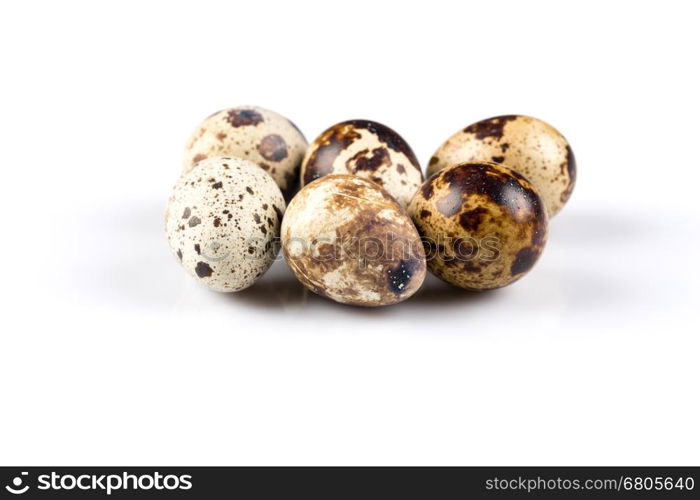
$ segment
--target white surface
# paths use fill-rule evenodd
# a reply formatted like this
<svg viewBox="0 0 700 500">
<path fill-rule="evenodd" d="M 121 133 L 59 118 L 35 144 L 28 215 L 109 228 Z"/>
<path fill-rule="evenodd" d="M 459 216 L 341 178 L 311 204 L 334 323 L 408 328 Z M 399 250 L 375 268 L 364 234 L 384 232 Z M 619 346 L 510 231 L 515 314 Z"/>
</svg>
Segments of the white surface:
<svg viewBox="0 0 700 500">
<path fill-rule="evenodd" d="M 625 5 L 555 2 L 385 4 L 377 3 L 228 2 L 217 3 L 85 2 L 3 3 L 0 9 L 2 72 L 0 107 L 2 282 L 0 463 L 21 464 L 699 464 L 699 452 L 698 227 L 698 33 L 692 5 L 670 2 Z M 373 118 L 399 130 L 424 163 L 444 138 L 473 121 L 508 112 L 538 116 L 562 130 L 575 148 L 580 179 L 568 207 L 552 222 L 549 245 L 534 272 L 513 286 L 490 294 L 470 295 L 431 279 L 416 297 L 390 309 L 366 310 L 336 305 L 304 291 L 281 261 L 252 290 L 229 296 L 209 292 L 184 272 L 169 254 L 162 228 L 163 205 L 179 172 L 184 141 L 200 120 L 217 109 L 238 104 L 258 104 L 289 116 L 311 140 L 328 125 L 349 118 Z"/>
</svg>

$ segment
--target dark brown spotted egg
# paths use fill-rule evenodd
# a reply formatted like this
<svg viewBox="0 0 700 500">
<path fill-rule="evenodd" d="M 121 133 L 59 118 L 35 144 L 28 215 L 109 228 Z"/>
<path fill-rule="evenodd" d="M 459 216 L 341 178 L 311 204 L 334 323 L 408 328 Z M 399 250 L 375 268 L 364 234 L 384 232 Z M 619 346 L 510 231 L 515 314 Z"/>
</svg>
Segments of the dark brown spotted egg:
<svg viewBox="0 0 700 500">
<path fill-rule="evenodd" d="M 568 200 L 574 188 L 576 177 L 576 164 L 573 152 L 569 144 L 562 134 L 550 125 L 536 118 L 520 115 L 506 115 L 483 120 L 469 126 L 450 137 L 435 153 L 429 163 L 428 176 L 446 167 L 466 162 L 487 161 L 503 164 L 523 174 L 537 189 L 545 203 L 550 217 L 558 213 Z"/>
<path fill-rule="evenodd" d="M 168 203 L 165 218 L 166 233 L 171 250 L 187 271 L 211 289 L 223 292 L 234 292 L 252 285 L 270 266 L 277 255 L 280 224 L 285 208 L 283 196 L 273 179 L 252 162 L 238 158 L 219 157 L 204 160 L 180 178 L 175 185 Z"/>
<path fill-rule="evenodd" d="M 425 255 L 418 233 L 406 213 L 393 197 L 375 183 L 350 175 L 328 175 L 311 183 L 302 189 L 290 203 L 282 224 L 282 245 L 286 260 L 300 282 L 316 293 L 342 303 L 363 306 L 381 306 L 399 302 L 409 297 L 418 290 L 424 279 L 426 271 Z"/>
<path fill-rule="evenodd" d="M 351 120 L 334 125 L 322 133 L 309 147 L 302 163 L 301 174 L 302 186 L 328 174 L 353 174 L 377 183 L 393 196 L 404 208 L 423 181 L 423 175 L 416 157 L 411 148 L 401 136 L 387 126 L 368 120 Z"/>
<path fill-rule="evenodd" d="M 286 196 L 297 187 L 299 168 L 308 144 L 302 133 L 290 120 L 272 111 L 258 107 L 246 106 L 222 110 L 205 119 L 195 131 L 186 146 L 184 162 L 184 172 L 188 172 L 198 161 L 217 156 L 227 156 L 240 157 L 254 162 L 269 173 Z"/>
<path fill-rule="evenodd" d="M 543 201 L 528 180 L 516 172 L 494 162 L 462 163 L 444 169 L 427 180 L 410 203 L 408 211 L 425 243 L 429 270 L 441 279 L 465 289 L 482 290 L 503 287 L 520 278 L 532 268 L 542 253 L 547 238 L 548 218 Z"/>
</svg>

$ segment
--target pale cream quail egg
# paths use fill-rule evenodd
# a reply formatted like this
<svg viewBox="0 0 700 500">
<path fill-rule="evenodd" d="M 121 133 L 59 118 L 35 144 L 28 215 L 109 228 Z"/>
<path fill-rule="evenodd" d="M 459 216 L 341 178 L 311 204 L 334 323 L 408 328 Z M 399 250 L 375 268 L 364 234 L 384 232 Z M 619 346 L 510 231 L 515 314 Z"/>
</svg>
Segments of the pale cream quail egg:
<svg viewBox="0 0 700 500">
<path fill-rule="evenodd" d="M 168 203 L 165 218 L 165 227 L 170 248 L 185 269 L 196 278 L 211 289 L 223 292 L 234 292 L 252 285 L 271 265 L 279 250 L 279 230 L 285 207 L 284 199 L 275 181 L 253 162 L 238 158 L 216 157 L 201 161 L 180 178 L 175 185 Z"/>
<path fill-rule="evenodd" d="M 260 166 L 273 178 L 285 195 L 289 195 L 298 185 L 299 168 L 308 144 L 302 133 L 290 120 L 275 112 L 254 106 L 244 106 L 222 110 L 206 118 L 195 131 L 188 142 L 186 147 L 183 172 L 188 172 L 199 161 L 216 156 L 239 157 L 252 161 Z"/>
</svg>

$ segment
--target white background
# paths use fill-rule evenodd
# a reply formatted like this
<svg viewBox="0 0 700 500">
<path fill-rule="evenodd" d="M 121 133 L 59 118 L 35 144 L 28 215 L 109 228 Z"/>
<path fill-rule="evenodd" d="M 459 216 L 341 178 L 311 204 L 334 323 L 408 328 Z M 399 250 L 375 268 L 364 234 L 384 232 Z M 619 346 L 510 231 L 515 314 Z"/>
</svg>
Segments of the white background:
<svg viewBox="0 0 700 500">
<path fill-rule="evenodd" d="M 698 464 L 700 460 L 698 273 L 700 243 L 698 136 L 700 122 L 697 14 L 692 3 L 453 2 L 355 2 L 4 2 L 0 8 L 0 201 L 1 207 L 0 460 L 1 464 L 515 464 Z M 580 178 L 570 203 L 552 222 L 548 248 L 531 274 L 509 288 L 476 296 L 430 279 L 414 298 L 391 308 L 368 310 L 339 305 L 305 292 L 281 261 L 250 290 L 229 296 L 208 291 L 178 267 L 167 246 L 162 221 L 166 198 L 180 171 L 184 142 L 197 123 L 218 108 L 251 103 L 278 111 L 295 121 L 310 140 L 331 124 L 350 118 L 372 118 L 400 131 L 424 164 L 444 138 L 473 121 L 499 114 L 520 113 L 540 117 L 560 129 L 574 146 Z"/>
</svg>

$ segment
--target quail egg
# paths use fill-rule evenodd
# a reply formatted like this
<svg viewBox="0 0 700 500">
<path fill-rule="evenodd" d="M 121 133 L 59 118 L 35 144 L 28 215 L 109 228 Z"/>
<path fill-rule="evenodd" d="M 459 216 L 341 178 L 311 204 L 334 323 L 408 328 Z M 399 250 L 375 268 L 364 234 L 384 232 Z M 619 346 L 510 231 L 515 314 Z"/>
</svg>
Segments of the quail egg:
<svg viewBox="0 0 700 500">
<path fill-rule="evenodd" d="M 367 120 L 351 120 L 336 124 L 325 131 L 310 145 L 302 163 L 301 176 L 302 186 L 328 174 L 353 174 L 377 183 L 393 196 L 404 208 L 413 195 L 423 182 L 423 175 L 416 157 L 411 148 L 400 135 L 388 127 L 379 123 Z"/>
<path fill-rule="evenodd" d="M 535 264 L 543 250 L 547 238 L 548 218 L 544 203 L 534 188 L 522 175 L 499 164 L 487 162 L 461 164 L 445 168 L 427 180 L 411 201 L 408 211 L 426 246 L 428 268 L 434 274 L 445 281 L 466 289 L 481 290 L 503 287 L 524 276 Z"/>
<path fill-rule="evenodd" d="M 257 107 L 245 106 L 222 110 L 206 118 L 195 131 L 187 143 L 184 161 L 184 172 L 188 172 L 199 161 L 216 156 L 239 157 L 253 161 L 270 174 L 283 192 L 288 196 L 297 187 L 299 168 L 308 144 L 301 131 L 288 119 L 272 111 Z"/>
<path fill-rule="evenodd" d="M 280 225 L 285 208 L 283 196 L 273 179 L 254 163 L 240 158 L 216 157 L 201 161 L 178 180 L 169 199 L 165 216 L 165 227 L 170 248 L 187 271 L 211 289 L 222 292 L 234 292 L 248 287 L 270 267 L 279 250 L 278 242 Z"/>
<path fill-rule="evenodd" d="M 378 185 L 359 177 L 345 174 L 325 176 L 305 186 L 290 203 L 282 224 L 282 245 L 286 260 L 300 282 L 316 293 L 342 303 L 364 306 L 381 306 L 399 302 L 409 297 L 418 290 L 424 279 L 426 271 L 425 254 L 419 235 L 407 214 L 391 195 Z"/>
<path fill-rule="evenodd" d="M 446 167 L 466 162 L 485 161 L 500 163 L 523 174 L 537 189 L 545 203 L 550 217 L 558 213 L 571 196 L 576 181 L 576 163 L 572 149 L 563 135 L 550 125 L 536 118 L 520 115 L 506 115 L 479 121 L 454 134 L 437 150 L 429 162 L 428 176 Z"/>
</svg>

